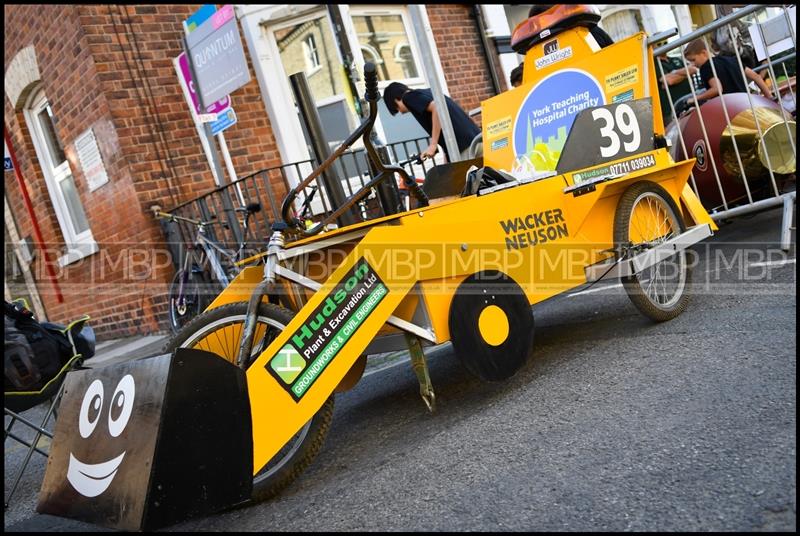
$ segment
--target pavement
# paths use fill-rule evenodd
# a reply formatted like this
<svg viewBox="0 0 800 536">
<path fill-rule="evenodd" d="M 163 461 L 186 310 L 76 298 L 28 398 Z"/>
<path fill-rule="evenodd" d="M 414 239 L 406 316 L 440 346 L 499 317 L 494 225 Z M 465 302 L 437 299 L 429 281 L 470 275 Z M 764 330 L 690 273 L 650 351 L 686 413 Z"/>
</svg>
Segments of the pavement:
<svg viewBox="0 0 800 536">
<path fill-rule="evenodd" d="M 172 333 L 163 333 L 159 334 L 144 335 L 115 339 L 97 343 L 95 355 L 84 362 L 84 366 L 91 367 L 105 366 L 137 357 L 148 357 L 159 354 L 170 337 Z"/>
<path fill-rule="evenodd" d="M 726 223 L 702 248 L 704 262 L 694 271 L 698 280 L 711 281 L 719 291 L 700 293 L 687 313 L 670 322 L 654 325 L 639 317 L 617 282 L 580 290 L 537 305 L 537 361 L 504 386 L 481 387 L 458 368 L 448 344 L 425 349 L 441 410 L 435 422 L 421 407 L 415 375 L 406 365 L 407 351 L 370 359 L 360 387 L 340 396 L 326 451 L 289 494 L 260 506 L 196 519 L 165 530 L 181 531 L 276 530 L 316 530 L 397 530 L 400 526 L 408 530 L 486 530 L 502 520 L 501 529 L 603 530 L 796 531 L 796 235 L 793 229 L 791 251 L 777 256 L 781 210 L 774 210 Z M 108 530 L 91 524 L 34 512 L 47 460 L 35 454 L 4 516 L 5 532 L 92 532 Z M 169 332 L 102 342 L 86 366 L 96 367 L 161 353 Z M 6 495 L 25 450 L 10 440 L 5 445 Z M 45 410 L 39 405 L 23 415 L 40 423 Z M 752 254 L 727 264 L 737 250 Z"/>
</svg>

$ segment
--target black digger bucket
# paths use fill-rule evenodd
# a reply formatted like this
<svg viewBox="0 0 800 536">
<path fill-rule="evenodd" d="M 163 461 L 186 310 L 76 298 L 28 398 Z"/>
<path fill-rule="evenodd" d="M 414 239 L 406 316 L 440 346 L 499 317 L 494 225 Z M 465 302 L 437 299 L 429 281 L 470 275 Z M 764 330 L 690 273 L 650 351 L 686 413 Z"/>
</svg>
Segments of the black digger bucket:
<svg viewBox="0 0 800 536">
<path fill-rule="evenodd" d="M 53 442 L 37 507 L 38 512 L 79 520 L 128 531 L 149 530 L 215 512 L 248 501 L 251 495 L 253 466 L 251 418 L 245 372 L 212 353 L 190 349 L 178 349 L 174 353 L 130 361 L 109 367 L 74 371 L 65 378 L 65 391 L 60 406 Z"/>
</svg>

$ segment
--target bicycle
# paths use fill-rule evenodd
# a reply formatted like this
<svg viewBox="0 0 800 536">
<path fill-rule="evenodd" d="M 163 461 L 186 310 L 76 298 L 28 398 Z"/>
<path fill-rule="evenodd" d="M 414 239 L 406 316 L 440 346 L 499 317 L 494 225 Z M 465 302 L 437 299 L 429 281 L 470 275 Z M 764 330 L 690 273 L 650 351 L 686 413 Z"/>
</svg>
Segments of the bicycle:
<svg viewBox="0 0 800 536">
<path fill-rule="evenodd" d="M 245 213 L 242 240 L 235 251 L 224 248 L 219 242 L 208 236 L 206 228 L 220 222 L 196 220 L 160 211 L 160 207 L 156 206 L 152 207 L 155 217 L 173 222 L 181 221 L 194 226 L 198 229 L 193 242 L 189 244 L 180 269 L 176 272 L 170 285 L 169 296 L 169 319 L 172 332 L 176 333 L 193 318 L 204 310 L 212 302 L 210 298 L 226 287 L 241 270 L 237 263 L 243 259 L 246 250 L 249 221 L 251 216 L 261 211 L 261 204 L 256 202 L 233 210 Z M 203 256 L 211 269 L 206 271 Z M 212 283 L 207 289 L 206 282 Z"/>
</svg>

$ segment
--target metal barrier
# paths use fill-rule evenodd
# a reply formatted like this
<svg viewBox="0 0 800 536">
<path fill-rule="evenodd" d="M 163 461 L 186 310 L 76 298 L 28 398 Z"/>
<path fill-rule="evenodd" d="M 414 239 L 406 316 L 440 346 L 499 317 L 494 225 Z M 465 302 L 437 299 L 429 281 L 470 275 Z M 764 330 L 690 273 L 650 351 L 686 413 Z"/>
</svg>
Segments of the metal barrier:
<svg viewBox="0 0 800 536">
<path fill-rule="evenodd" d="M 231 249 L 238 248 L 237 237 L 241 236 L 242 216 L 238 212 L 232 215 L 228 214 L 232 209 L 225 206 L 244 207 L 251 203 L 260 202 L 262 211 L 251 216 L 246 242 L 251 253 L 256 253 L 265 249 L 271 232 L 269 226 L 280 218 L 281 202 L 291 186 L 300 179 L 309 175 L 318 164 L 314 158 L 262 170 L 241 178 L 235 182 L 218 188 L 171 209 L 169 213 L 191 219 L 218 222 L 207 229 L 207 233 L 224 247 Z M 334 164 L 333 168 L 337 177 L 348 177 L 341 182 L 345 195 L 349 197 L 368 182 L 371 174 L 364 149 L 344 153 Z M 433 163 L 429 160 L 418 163 L 407 161 L 427 148 L 430 140 L 424 137 L 389 144 L 385 146 L 392 162 L 401 164 L 412 176 L 423 177 L 430 167 L 442 160 L 439 155 Z M 308 208 L 305 217 L 314 223 L 332 212 L 331 204 L 319 177 L 314 186 L 301 196 L 295 208 L 299 214 L 305 209 L 304 203 L 308 200 Z M 173 259 L 177 267 L 184 252 L 185 245 L 193 243 L 198 229 L 186 222 L 171 222 L 163 227 L 168 242 L 172 247 Z M 367 220 L 383 216 L 380 204 L 371 196 L 360 208 L 362 219 Z M 239 228 L 231 228 L 238 224 Z"/>
<path fill-rule="evenodd" d="M 675 160 L 694 156 L 697 160 L 692 172 L 690 184 L 714 219 L 718 221 L 782 205 L 783 211 L 781 246 L 784 251 L 790 248 L 793 209 L 795 204 L 796 142 L 795 118 L 796 102 L 794 85 L 795 77 L 789 75 L 786 63 L 795 60 L 796 38 L 788 10 L 794 7 L 782 7 L 791 42 L 791 51 L 774 60 L 770 57 L 766 34 L 761 22 L 757 33 L 766 56 L 765 64 L 748 70 L 743 63 L 743 54 L 734 32 L 734 26 L 766 9 L 764 5 L 750 5 L 654 50 L 656 58 L 678 48 L 690 88 L 693 107 L 676 113 L 676 103 L 686 97 L 673 101 L 661 62 L 656 60 L 657 76 L 665 86 L 671 120 L 665 130 Z M 705 89 L 696 87 L 685 58 L 685 45 L 701 37 L 709 53 L 715 53 L 709 38 L 716 31 L 722 31 L 732 45 L 739 73 L 748 89 L 747 93 L 726 93 L 724 87 L 721 96 L 711 98 L 703 104 L 697 102 L 697 96 Z M 767 72 L 771 81 L 771 97 L 762 97 L 749 92 L 751 72 Z M 778 65 L 787 79 L 780 86 L 775 74 Z M 719 80 L 715 62 L 709 60 L 713 76 Z"/>
</svg>

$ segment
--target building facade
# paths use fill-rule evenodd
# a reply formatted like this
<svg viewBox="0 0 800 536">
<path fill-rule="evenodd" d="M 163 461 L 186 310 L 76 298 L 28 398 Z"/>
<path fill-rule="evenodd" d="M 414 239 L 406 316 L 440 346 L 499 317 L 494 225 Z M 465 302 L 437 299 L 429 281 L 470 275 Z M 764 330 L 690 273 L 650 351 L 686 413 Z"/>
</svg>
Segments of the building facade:
<svg viewBox="0 0 800 536">
<path fill-rule="evenodd" d="M 399 79 L 416 88 L 431 85 L 420 60 L 420 50 L 406 5 L 236 6 L 235 11 L 251 74 L 250 82 L 230 95 L 238 122 L 224 131 L 225 144 L 205 141 L 179 81 L 176 60 L 183 50 L 184 23 L 201 5 L 5 5 L 5 132 L 15 169 L 5 171 L 6 233 L 6 297 L 28 296 L 41 317 L 60 322 L 88 313 L 100 339 L 166 330 L 167 291 L 175 268 L 162 228 L 152 215 L 151 207 L 173 208 L 214 190 L 220 183 L 264 169 L 309 159 L 309 148 L 289 86 L 289 74 L 305 72 L 330 143 L 341 141 L 358 123 L 358 95 L 363 93 L 363 81 L 356 79 L 365 60 L 377 62 L 382 86 Z M 443 74 L 441 83 L 447 93 L 469 111 L 505 87 L 494 87 L 490 72 L 500 64 L 494 52 L 488 54 L 480 38 L 474 5 L 427 5 L 423 10 Z M 420 135 L 410 117 L 394 118 L 382 111 L 379 134 L 389 141 Z M 211 165 L 213 152 L 230 155 L 224 168 Z M 271 186 L 276 197 L 285 194 L 286 184 L 277 178 Z"/>
</svg>

